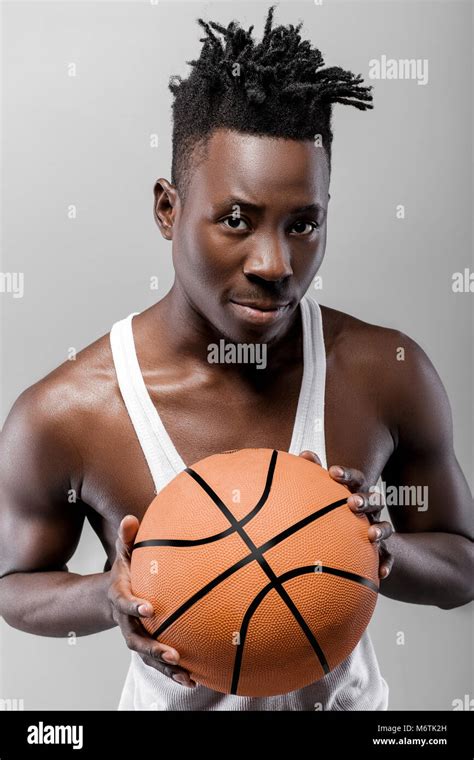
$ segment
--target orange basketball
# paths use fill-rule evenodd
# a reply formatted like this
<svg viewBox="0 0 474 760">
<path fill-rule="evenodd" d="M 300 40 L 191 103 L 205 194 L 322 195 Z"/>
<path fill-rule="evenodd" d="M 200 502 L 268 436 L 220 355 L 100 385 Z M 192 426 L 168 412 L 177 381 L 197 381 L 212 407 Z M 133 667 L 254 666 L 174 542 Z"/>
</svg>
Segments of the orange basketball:
<svg viewBox="0 0 474 760">
<path fill-rule="evenodd" d="M 188 670 L 193 680 L 219 692 L 250 696 L 269 696 L 299 689 L 321 678 L 346 658 L 358 643 L 372 616 L 378 593 L 378 549 L 367 539 L 368 518 L 353 513 L 346 503 L 350 491 L 335 482 L 324 468 L 295 455 L 270 449 L 245 449 L 211 456 L 180 473 L 154 498 L 142 521 L 131 555 L 132 593 L 153 603 L 155 617 L 142 620 L 148 632 L 160 641 L 176 648 L 181 656 L 179 665 Z"/>
</svg>

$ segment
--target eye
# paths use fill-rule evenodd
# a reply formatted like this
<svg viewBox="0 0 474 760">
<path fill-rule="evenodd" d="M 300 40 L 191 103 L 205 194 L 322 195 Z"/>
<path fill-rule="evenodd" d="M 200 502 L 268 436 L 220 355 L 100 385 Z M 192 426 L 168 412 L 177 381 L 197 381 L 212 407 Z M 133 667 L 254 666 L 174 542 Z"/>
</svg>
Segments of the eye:
<svg viewBox="0 0 474 760">
<path fill-rule="evenodd" d="M 300 220 L 293 225 L 292 229 L 299 227 L 300 229 L 296 231 L 298 236 L 307 236 L 311 234 L 313 230 L 318 229 L 320 225 L 313 221 L 306 221 Z M 305 231 L 304 227 L 309 227 L 309 230 Z M 300 228 L 303 227 L 303 229 Z"/>
<path fill-rule="evenodd" d="M 247 222 L 241 217 L 229 216 L 222 220 L 223 225 L 230 229 L 241 231 L 249 228 Z M 244 223 L 245 227 L 239 227 L 240 223 Z"/>
</svg>

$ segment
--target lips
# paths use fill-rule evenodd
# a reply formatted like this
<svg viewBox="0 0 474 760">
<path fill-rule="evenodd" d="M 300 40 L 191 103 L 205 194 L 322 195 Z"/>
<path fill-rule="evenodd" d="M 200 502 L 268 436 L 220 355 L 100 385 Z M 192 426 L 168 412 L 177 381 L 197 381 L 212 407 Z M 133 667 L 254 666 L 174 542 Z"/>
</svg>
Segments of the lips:
<svg viewBox="0 0 474 760">
<path fill-rule="evenodd" d="M 242 306 L 261 311 L 275 311 L 282 308 L 287 307 L 289 302 L 274 303 L 272 302 L 242 301 L 232 300 L 232 303 Z"/>
<path fill-rule="evenodd" d="M 256 325 L 267 325 L 280 319 L 285 315 L 289 306 L 289 302 L 277 302 L 279 303 L 264 301 L 251 301 L 239 302 L 232 300 L 229 303 L 235 315 L 242 321 Z"/>
</svg>

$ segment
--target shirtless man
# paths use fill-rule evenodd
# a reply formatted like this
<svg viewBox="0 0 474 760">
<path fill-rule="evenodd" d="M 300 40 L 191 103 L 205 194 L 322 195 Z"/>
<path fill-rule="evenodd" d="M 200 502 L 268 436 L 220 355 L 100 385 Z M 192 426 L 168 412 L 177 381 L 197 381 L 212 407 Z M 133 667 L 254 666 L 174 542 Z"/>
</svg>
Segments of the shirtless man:
<svg viewBox="0 0 474 760">
<path fill-rule="evenodd" d="M 164 238 L 172 241 L 175 282 L 166 297 L 133 318 L 133 339 L 146 388 L 175 450 L 187 466 L 219 451 L 249 447 L 290 448 L 303 378 L 303 337 L 300 303 L 321 265 L 325 251 L 329 192 L 332 102 L 350 103 L 361 109 L 370 107 L 371 95 L 349 71 L 323 69 L 319 51 L 294 48 L 298 29 L 273 29 L 270 9 L 261 46 L 246 45 L 252 34 L 211 25 L 233 42 L 220 49 L 210 26 L 202 22 L 208 39 L 189 79 L 170 85 L 175 96 L 172 183 L 161 177 L 155 185 L 154 217 Z M 169 700 L 164 708 L 215 709 L 216 702 L 191 701 L 198 689 L 179 663 L 179 652 L 149 637 L 139 619 L 152 613 L 151 604 L 130 594 L 129 556 L 138 526 L 156 490 L 119 386 L 108 333 L 21 394 L 13 407 L 2 431 L 0 457 L 0 613 L 11 626 L 39 635 L 65 637 L 70 630 L 84 636 L 118 625 L 143 670 L 158 673 L 157 691 L 166 680 L 189 697 L 188 703 Z M 380 546 L 380 593 L 397 600 L 451 609 L 472 599 L 472 499 L 454 452 L 450 406 L 440 379 L 425 353 L 413 340 L 398 331 L 369 324 L 325 306 L 320 306 L 326 359 L 324 429 L 328 464 L 332 465 L 330 474 L 354 491 L 348 506 L 370 516 L 369 538 Z M 388 485 L 428 486 L 429 508 L 391 508 L 391 524 L 380 520 L 381 500 L 369 499 L 369 489 L 381 476 Z M 66 565 L 77 547 L 85 519 L 89 520 L 108 556 L 104 572 L 85 576 L 69 573 Z M 263 343 L 268 347 L 267 367 L 208 363 L 208 346 L 222 338 L 237 343 Z M 246 63 L 251 59 L 267 65 L 265 77 Z M 300 99 L 294 88 L 297 74 L 308 89 Z M 230 63 L 239 57 L 240 73 L 235 77 Z M 385 709 L 387 702 L 377 696 L 373 709 Z M 252 701 L 228 709 L 252 709 Z M 396 361 L 400 346 L 405 350 L 405 361 Z M 291 98 L 291 108 L 284 108 L 284 97 Z M 138 707 L 129 699 L 123 707 Z"/>
</svg>

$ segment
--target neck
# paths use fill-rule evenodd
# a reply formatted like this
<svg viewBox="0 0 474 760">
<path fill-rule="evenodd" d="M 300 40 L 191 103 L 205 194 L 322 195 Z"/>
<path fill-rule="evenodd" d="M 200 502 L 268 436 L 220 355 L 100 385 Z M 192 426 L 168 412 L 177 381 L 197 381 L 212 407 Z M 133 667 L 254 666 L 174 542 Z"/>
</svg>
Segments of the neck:
<svg viewBox="0 0 474 760">
<path fill-rule="evenodd" d="M 210 365 L 208 361 L 208 348 L 210 344 L 219 343 L 221 339 L 231 342 L 195 309 L 176 282 L 164 298 L 147 310 L 148 318 L 147 343 L 151 346 L 159 340 L 160 356 L 172 361 L 188 362 L 216 368 L 217 365 Z M 265 369 L 258 369 L 252 364 L 223 364 L 218 367 L 227 374 L 236 374 L 250 378 L 254 375 L 261 380 L 273 373 L 279 372 L 302 361 L 302 328 L 300 310 L 298 306 L 286 331 L 281 335 L 267 343 L 267 365 Z"/>
</svg>

